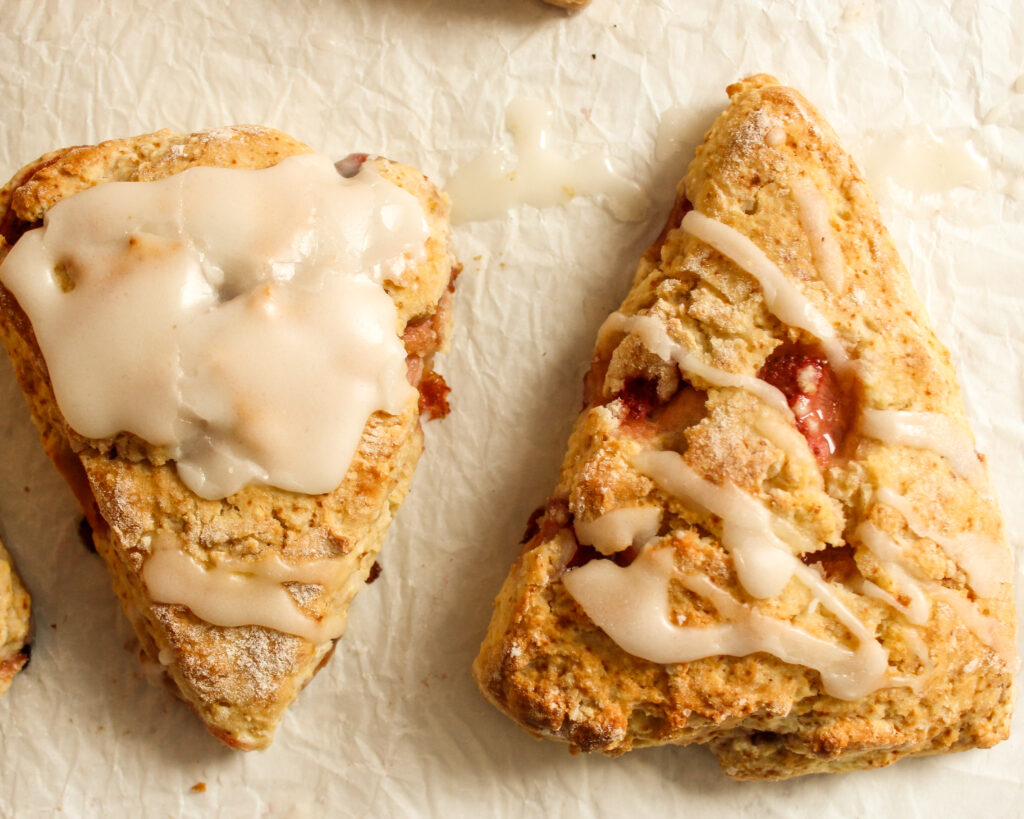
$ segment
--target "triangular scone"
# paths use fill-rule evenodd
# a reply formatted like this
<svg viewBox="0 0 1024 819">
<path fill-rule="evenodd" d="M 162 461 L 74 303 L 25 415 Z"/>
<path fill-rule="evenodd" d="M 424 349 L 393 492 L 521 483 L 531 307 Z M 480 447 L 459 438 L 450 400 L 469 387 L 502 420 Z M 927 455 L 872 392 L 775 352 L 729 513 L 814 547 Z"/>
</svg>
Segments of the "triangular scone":
<svg viewBox="0 0 1024 819">
<path fill-rule="evenodd" d="M 28 639 L 30 630 L 30 600 L 29 595 L 15 569 L 4 544 L 0 540 L 0 695 L 4 694 L 10 686 L 15 674 L 25 666 L 29 657 Z"/>
<path fill-rule="evenodd" d="M 665 231 L 640 264 L 631 292 L 600 331 L 585 394 L 556 491 L 532 526 L 504 588 L 473 671 L 485 696 L 530 732 L 613 755 L 653 744 L 708 744 L 729 776 L 761 780 L 886 765 L 904 756 L 990 746 L 1008 736 L 1016 667 L 1011 558 L 984 463 L 976 454 L 950 359 L 934 335 L 858 170 L 819 114 L 796 92 L 761 74 L 728 88 L 731 104 L 713 126 L 687 172 Z"/>
<path fill-rule="evenodd" d="M 423 445 L 419 414 L 444 415 L 447 388 L 432 368 L 432 355 L 447 344 L 455 267 L 448 243 L 449 202 L 420 172 L 385 159 L 354 155 L 338 164 L 338 172 L 360 186 L 367 208 L 345 205 L 339 240 L 332 224 L 277 255 L 266 278 L 266 293 L 299 273 L 306 252 L 348 241 L 339 257 L 400 228 L 388 222 L 411 218 L 417 225 L 418 245 L 384 261 L 390 266 L 355 276 L 352 288 L 375 288 L 372 305 L 395 326 L 366 330 L 369 346 L 388 344 L 391 412 L 379 410 L 354 418 L 351 457 L 330 489 L 309 494 L 250 483 L 222 498 L 201 497 L 186 484 L 166 446 L 154 446 L 133 433 L 88 438 L 71 427 L 57 401 L 35 328 L 4 272 L 19 250 L 14 245 L 74 194 L 94 195 L 107 182 L 180 183 L 189 169 L 233 168 L 242 173 L 274 174 L 298 159 L 329 188 L 340 178 L 329 162 L 284 133 L 243 125 L 184 136 L 165 132 L 55 152 L 24 168 L 0 194 L 0 275 L 8 286 L 0 289 L 3 337 L 48 453 L 75 491 L 146 658 L 161 664 L 176 688 L 217 738 L 237 749 L 268 747 L 285 709 L 328 658 L 343 628 L 350 599 L 369 581 L 389 523 L 404 498 Z M 191 201 L 182 222 L 223 219 L 230 230 L 220 308 L 245 298 L 243 317 L 286 315 L 286 330 L 273 338 L 291 358 L 283 368 L 276 363 L 277 350 L 258 329 L 242 336 L 210 334 L 203 343 L 241 351 L 242 366 L 271 367 L 285 388 L 272 387 L 268 402 L 291 401 L 300 411 L 323 400 L 320 394 L 340 389 L 341 399 L 327 405 L 328 426 L 352 394 L 319 367 L 349 353 L 305 327 L 376 321 L 359 312 L 336 318 L 315 299 L 302 302 L 302 313 L 277 290 L 263 302 L 263 285 L 239 295 L 234 289 L 230 259 L 267 240 L 264 229 L 233 218 L 235 209 L 265 216 L 269 227 L 296 216 L 278 201 L 235 200 L 234 182 L 217 186 L 206 201 Z M 242 431 L 231 446 L 245 446 L 247 433 L 268 435 L 300 459 L 323 456 L 307 431 L 260 413 L 264 397 L 241 393 L 234 408 L 235 393 L 191 395 L 191 404 L 208 413 L 188 422 L 212 427 L 236 409 Z M 150 239 L 144 223 L 131 247 L 145 260 L 176 238 Z M 282 199 L 303 208 L 304 200 L 284 183 Z M 285 395 L 294 378 L 314 395 Z M 356 359 L 350 366 L 364 368 L 372 390 L 375 366 Z M 76 275 L 60 262 L 50 276 Z M 246 430 L 248 411 L 264 426 Z M 388 198 L 382 206 L 373 198 L 382 185 Z M 325 277 L 317 286 L 327 292 L 335 280 Z M 296 360 L 291 345 L 312 353 Z"/>
</svg>

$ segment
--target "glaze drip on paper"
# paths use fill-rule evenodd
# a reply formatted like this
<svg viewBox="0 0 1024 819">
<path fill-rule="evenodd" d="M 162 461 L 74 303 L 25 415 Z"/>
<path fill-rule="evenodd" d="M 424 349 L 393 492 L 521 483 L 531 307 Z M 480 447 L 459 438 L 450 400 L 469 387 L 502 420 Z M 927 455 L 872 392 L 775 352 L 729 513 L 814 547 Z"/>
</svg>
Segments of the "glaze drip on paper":
<svg viewBox="0 0 1024 819">
<path fill-rule="evenodd" d="M 577 196 L 599 197 L 616 218 L 625 221 L 638 221 L 646 216 L 650 203 L 640 186 L 615 172 L 607 155 L 601 151 L 594 151 L 572 160 L 551 147 L 551 120 L 553 112 L 546 104 L 535 100 L 517 99 L 510 103 L 506 111 L 506 126 L 513 136 L 515 155 L 500 147 L 490 148 L 454 172 L 446 189 L 453 202 L 452 219 L 455 224 L 500 218 L 522 204 L 543 208 L 566 204 Z"/>
</svg>

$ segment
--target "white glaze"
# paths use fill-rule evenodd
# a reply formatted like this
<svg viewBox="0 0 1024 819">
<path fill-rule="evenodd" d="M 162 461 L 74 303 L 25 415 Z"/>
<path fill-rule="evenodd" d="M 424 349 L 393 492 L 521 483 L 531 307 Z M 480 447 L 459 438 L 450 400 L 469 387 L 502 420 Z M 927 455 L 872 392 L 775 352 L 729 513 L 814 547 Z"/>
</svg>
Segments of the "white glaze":
<svg viewBox="0 0 1024 819">
<path fill-rule="evenodd" d="M 910 576 L 905 567 L 902 551 L 888 535 L 869 522 L 862 522 L 856 530 L 856 538 L 874 554 L 898 588 L 901 593 L 911 600 L 906 606 L 873 584 L 865 582 L 865 592 L 870 595 L 882 599 L 894 608 L 904 613 L 910 623 L 924 625 L 929 619 L 931 605 L 919 582 Z M 873 593 L 869 587 L 878 591 Z"/>
<path fill-rule="evenodd" d="M 590 521 L 585 521 L 578 518 L 574 518 L 574 529 L 579 542 L 593 547 L 603 554 L 608 555 L 621 551 L 631 546 L 639 547 L 657 534 L 662 518 L 662 510 L 658 506 L 618 507 Z"/>
<path fill-rule="evenodd" d="M 875 494 L 877 501 L 892 507 L 902 515 L 910 528 L 918 537 L 927 538 L 935 542 L 964 570 L 971 586 L 977 594 L 983 597 L 993 597 L 999 595 L 1001 584 L 1012 582 L 1012 560 L 1008 547 L 1002 543 L 976 532 L 964 532 L 954 535 L 942 534 L 928 526 L 914 508 L 908 499 L 886 487 L 882 487 Z"/>
<path fill-rule="evenodd" d="M 749 594 L 760 599 L 778 596 L 791 579 L 796 566 L 790 558 L 793 547 L 805 545 L 794 527 L 774 515 L 759 501 L 730 484 L 716 485 L 700 476 L 675 451 L 643 451 L 634 456 L 633 463 L 639 472 L 652 479 L 660 488 L 673 496 L 695 504 L 721 519 L 721 541 L 732 557 L 740 583 Z"/>
<path fill-rule="evenodd" d="M 744 605 L 703 576 L 683 574 L 674 568 L 671 551 L 651 542 L 629 567 L 619 567 L 610 561 L 596 560 L 565 574 L 563 581 L 568 591 L 600 628 L 625 650 L 639 657 L 663 664 L 691 661 L 718 655 L 743 656 L 764 651 L 786 662 L 818 670 L 827 693 L 843 699 L 856 699 L 894 682 L 887 674 L 887 654 L 870 633 L 849 611 L 831 586 L 792 556 L 785 556 L 793 565 L 791 571 L 807 584 L 815 599 L 834 613 L 859 641 L 856 651 L 814 636 L 784 621 L 761 614 L 752 606 Z M 726 621 L 709 627 L 679 626 L 671 621 L 668 594 L 672 579 L 709 601 Z"/>
<path fill-rule="evenodd" d="M 849 594 L 843 587 L 826 581 L 817 568 L 806 567 L 797 557 L 791 557 L 794 567 L 794 574 L 811 592 L 820 605 L 833 614 L 858 642 L 858 648 L 841 673 L 842 680 L 833 680 L 833 687 L 845 686 L 845 694 L 833 694 L 842 698 L 854 699 L 891 684 L 906 684 L 903 680 L 891 679 L 887 673 L 888 653 L 876 640 L 873 632 L 849 609 L 842 597 Z"/>
<path fill-rule="evenodd" d="M 446 190 L 453 202 L 452 220 L 455 224 L 499 218 L 522 204 L 543 208 L 566 204 L 576 196 L 600 197 L 615 217 L 625 221 L 638 221 L 646 215 L 650 203 L 640 186 L 613 171 L 608 156 L 601 151 L 594 151 L 576 159 L 569 159 L 550 147 L 551 108 L 537 100 L 517 99 L 510 103 L 506 111 L 506 125 L 513 135 L 516 159 L 503 148 L 491 148 L 456 170 L 449 180 Z"/>
<path fill-rule="evenodd" d="M 686 662 L 720 654 L 742 656 L 764 650 L 783 660 L 819 670 L 828 693 L 841 698 L 857 698 L 887 685 L 921 686 L 921 679 L 896 677 L 888 672 L 888 656 L 873 634 L 844 601 L 842 588 L 826 581 L 817 570 L 806 566 L 786 548 L 796 532 L 754 499 L 730 485 L 717 486 L 701 478 L 676 452 L 642 452 L 634 457 L 634 466 L 663 490 L 684 501 L 698 505 L 721 519 L 721 543 L 731 553 L 740 583 L 755 598 L 777 597 L 793 579 L 807 587 L 814 597 L 810 608 L 826 607 L 857 641 L 856 651 L 810 636 L 786 622 L 765 616 L 733 598 L 706 578 L 676 572 L 669 549 L 660 549 L 652 540 L 629 567 L 620 567 L 609 561 L 593 561 L 568 573 L 564 580 L 567 589 L 599 627 L 628 652 L 658 663 Z M 856 538 L 875 555 L 908 603 L 904 603 L 878 586 L 864 580 L 860 592 L 903 613 L 912 625 L 928 623 L 933 598 L 950 605 L 969 629 L 1016 668 L 1016 650 L 1003 623 L 985 615 L 963 597 L 933 581 L 914 576 L 917 567 L 906 561 L 901 547 L 873 524 L 865 522 L 857 529 Z M 979 594 L 986 594 L 1008 567 L 997 567 L 995 574 L 982 569 L 992 558 L 982 552 L 1001 546 L 969 533 L 949 538 L 927 530 L 904 497 L 882 488 L 877 499 L 901 512 L 917 535 L 933 539 L 960 561 Z M 726 621 L 705 629 L 671 622 L 668 600 L 669 582 L 674 579 L 711 602 Z"/>
<path fill-rule="evenodd" d="M 334 614 L 319 621 L 303 613 L 284 583 L 314 584 L 323 588 L 325 594 L 334 595 L 343 588 L 346 578 L 353 567 L 344 558 L 308 560 L 297 564 L 286 563 L 276 554 L 249 561 L 220 555 L 209 569 L 199 564 L 183 550 L 176 536 L 165 531 L 152 536 L 152 550 L 143 565 L 142 575 L 150 595 L 156 602 L 186 606 L 198 617 L 211 624 L 226 627 L 258 625 L 295 635 L 316 643 L 340 637 L 344 631 L 346 619 L 344 614 Z M 350 598 L 356 589 L 346 589 L 341 596 Z M 335 611 L 344 609 L 340 601 L 336 601 Z M 357 585 L 363 578 L 356 572 Z"/>
<path fill-rule="evenodd" d="M 859 593 L 866 597 L 878 600 L 893 608 L 906 614 L 907 607 L 900 603 L 894 596 L 871 581 L 864 580 L 857 584 L 857 589 Z"/>
<path fill-rule="evenodd" d="M 808 238 L 811 248 L 813 261 L 821 279 L 833 293 L 839 294 L 843 292 L 845 284 L 844 259 L 839 243 L 831 224 L 828 202 L 811 180 L 799 177 L 791 184 L 791 192 L 797 205 L 800 223 Z"/>
<path fill-rule="evenodd" d="M 949 606 L 968 629 L 984 644 L 993 649 L 1006 663 L 1008 668 L 1015 674 L 1021 669 L 1012 630 L 999 620 L 985 615 L 971 602 L 953 590 L 936 583 L 929 588 L 933 597 Z"/>
<path fill-rule="evenodd" d="M 370 165 L 352 179 L 342 179 L 326 157 L 305 154 L 260 171 L 201 167 L 151 183 L 104 183 L 61 201 L 47 213 L 44 227 L 24 234 L 0 268 L 0 275 L 28 315 L 45 358 L 60 408 L 75 431 L 97 439 L 128 431 L 169 450 L 186 485 L 205 498 L 226 497 L 248 483 L 263 483 L 307 493 L 329 492 L 341 483 L 369 415 L 378 409 L 397 414 L 415 393 L 406 380 L 405 350 L 397 334 L 397 313 L 381 282 L 399 279 L 410 262 L 421 255 L 429 229 L 415 197 L 383 179 Z M 75 288 L 63 293 L 55 266 L 65 265 Z"/>
<path fill-rule="evenodd" d="M 941 414 L 926 412 L 864 409 L 860 417 L 860 430 L 863 434 L 889 444 L 899 444 L 933 451 L 945 458 L 955 472 L 970 482 L 977 490 L 988 491 L 986 472 L 975 450 L 973 441 L 969 432 L 964 426 Z"/>
<path fill-rule="evenodd" d="M 783 392 L 757 377 L 726 371 L 707 364 L 670 337 L 663 323 L 655 316 L 626 316 L 617 311 L 611 314 L 599 330 L 599 337 L 611 332 L 619 332 L 635 334 L 646 348 L 666 362 L 674 362 L 682 371 L 699 377 L 713 386 L 743 389 L 753 394 L 788 417 L 793 417 Z"/>
<path fill-rule="evenodd" d="M 1017 652 L 1010 630 L 999 620 L 982 614 L 976 605 L 958 593 L 929 578 L 921 577 L 918 568 L 906 558 L 902 547 L 890 536 L 868 521 L 859 525 L 855 536 L 878 557 L 888 571 L 898 568 L 903 571 L 902 582 L 907 590 L 915 585 L 922 597 L 926 592 L 935 600 L 939 600 L 951 607 L 962 622 L 983 643 L 991 648 L 1004 659 L 1011 668 L 1017 668 Z M 897 605 L 913 623 L 912 617 L 917 617 L 922 624 L 927 621 L 929 615 L 924 611 L 924 604 L 917 602 L 917 593 L 912 593 L 912 604 L 905 608 Z"/>
<path fill-rule="evenodd" d="M 684 217 L 681 224 L 682 229 L 715 249 L 757 280 L 761 284 L 766 307 L 784 323 L 806 331 L 818 339 L 831 365 L 838 372 L 843 371 L 849 366 L 849 358 L 838 339 L 833 327 L 814 305 L 810 302 L 754 242 L 730 226 L 695 211 L 689 211 Z"/>
<path fill-rule="evenodd" d="M 988 163 L 976 150 L 968 138 L 950 133 L 941 136 L 926 127 L 915 127 L 871 138 L 862 154 L 865 174 L 874 191 L 883 190 L 890 183 L 919 195 L 940 194 L 957 187 L 967 187 L 984 190 L 994 188 L 993 175 Z"/>
<path fill-rule="evenodd" d="M 921 677 L 923 677 L 935 669 L 934 663 L 931 657 L 929 648 L 919 632 L 916 630 L 907 630 L 903 635 L 905 640 L 921 663 L 923 669 Z"/>
<path fill-rule="evenodd" d="M 755 431 L 782 451 L 792 464 L 803 464 L 806 468 L 806 479 L 823 488 L 823 477 L 806 438 L 790 423 L 777 414 L 761 411 L 753 419 L 753 427 Z"/>
</svg>

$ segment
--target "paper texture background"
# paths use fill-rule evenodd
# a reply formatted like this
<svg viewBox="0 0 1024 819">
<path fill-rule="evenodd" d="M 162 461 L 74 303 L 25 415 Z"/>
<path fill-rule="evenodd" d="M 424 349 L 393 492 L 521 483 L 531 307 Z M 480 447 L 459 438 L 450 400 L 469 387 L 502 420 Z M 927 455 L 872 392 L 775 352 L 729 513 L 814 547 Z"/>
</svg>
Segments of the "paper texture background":
<svg viewBox="0 0 1024 819">
<path fill-rule="evenodd" d="M 456 247 L 467 268 L 459 282 L 453 350 L 440 366 L 454 390 L 452 415 L 428 426 L 428 448 L 381 559 L 384 574 L 353 603 L 348 632 L 330 664 L 299 697 L 267 752 L 242 754 L 219 747 L 187 709 L 143 675 L 100 559 L 81 547 L 72 496 L 45 459 L 5 356 L 0 364 L 0 522 L 34 598 L 36 629 L 32 662 L 0 703 L 0 816 L 601 816 L 657 814 L 791 816 L 1011 816 L 1024 804 L 1024 724 L 997 749 L 905 762 L 881 771 L 769 784 L 733 783 L 703 749 L 652 748 L 615 760 L 571 755 L 559 744 L 533 740 L 478 696 L 469 669 L 528 516 L 553 487 L 597 327 L 626 292 L 638 256 L 660 229 L 677 180 L 701 135 L 726 102 L 725 85 L 749 73 L 767 70 L 799 88 L 822 110 L 857 158 L 883 157 L 900 138 L 923 133 L 962 152 L 968 141 L 980 159 L 961 187 L 953 170 L 933 189 L 875 178 L 886 219 L 937 328 L 958 366 L 981 449 L 987 452 L 1019 562 L 1024 528 L 1024 393 L 1024 92 L 1024 18 L 1018 0 L 899 2 L 598 0 L 575 17 L 529 0 L 212 0 L 169 3 L 150 0 L 1 0 L 0 178 L 49 149 L 170 127 L 180 132 L 244 121 L 277 127 L 338 159 L 354 149 L 380 153 L 419 167 L 440 182 L 482 150 L 504 140 L 503 109 L 516 95 L 544 99 L 556 108 L 554 143 L 569 156 L 601 147 L 656 203 L 645 222 L 622 224 L 590 200 L 455 229 Z M 682 105 L 681 151 L 668 160 L 655 158 L 659 117 Z"/>
</svg>

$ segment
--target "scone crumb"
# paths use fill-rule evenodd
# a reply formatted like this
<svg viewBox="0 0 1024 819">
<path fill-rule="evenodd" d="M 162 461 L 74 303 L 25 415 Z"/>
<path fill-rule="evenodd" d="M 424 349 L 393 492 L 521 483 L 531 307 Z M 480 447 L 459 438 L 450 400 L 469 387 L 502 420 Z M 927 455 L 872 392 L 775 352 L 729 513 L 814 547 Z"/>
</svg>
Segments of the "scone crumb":
<svg viewBox="0 0 1024 819">
<path fill-rule="evenodd" d="M 192 786 L 190 790 L 195 793 L 205 793 L 207 789 L 206 783 L 203 781 L 198 781 Z"/>
</svg>

